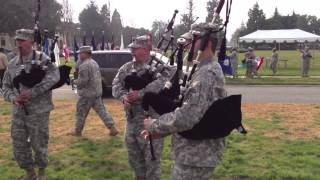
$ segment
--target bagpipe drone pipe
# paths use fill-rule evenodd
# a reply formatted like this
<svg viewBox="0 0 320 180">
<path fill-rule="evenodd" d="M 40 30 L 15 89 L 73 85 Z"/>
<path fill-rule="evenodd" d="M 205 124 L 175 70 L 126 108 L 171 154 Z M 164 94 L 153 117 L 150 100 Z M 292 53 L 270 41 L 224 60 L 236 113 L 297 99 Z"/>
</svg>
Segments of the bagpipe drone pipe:
<svg viewBox="0 0 320 180">
<path fill-rule="evenodd" d="M 189 139 L 199 140 L 208 139 L 213 139 L 225 137 L 230 134 L 232 130 L 237 129 L 241 133 L 246 134 L 247 132 L 244 128 L 241 122 L 242 121 L 241 104 L 241 95 L 233 95 L 214 101 L 201 119 L 199 123 L 195 125 L 192 129 L 179 133 L 182 137 Z M 153 108 L 160 115 L 174 111 L 178 107 L 182 106 L 183 96 L 183 92 L 177 97 L 173 98 L 167 95 L 166 95 L 165 91 L 162 91 L 158 94 L 154 93 L 146 93 L 143 98 L 142 102 L 142 106 L 146 112 L 149 110 L 149 106 Z M 191 71 L 189 75 L 184 77 L 180 88 L 182 91 L 191 79 L 197 67 L 199 58 L 202 52 L 207 47 L 209 39 L 212 33 L 216 33 L 222 30 L 221 29 L 218 31 L 210 27 L 200 38 L 201 38 L 200 48 L 198 52 L 196 60 L 195 60 Z M 212 23 L 216 22 L 215 21 L 215 17 L 217 17 L 222 8 L 225 1 L 221 0 L 213 18 Z M 227 12 L 231 13 L 230 12 L 229 8 L 227 8 Z M 189 53 L 193 53 L 193 51 L 189 51 Z M 223 47 L 226 44 L 222 43 Z M 194 47 L 189 48 L 194 50 Z M 178 62 L 179 60 L 178 56 L 177 58 Z M 197 33 L 192 33 L 195 35 Z M 174 83 L 172 87 L 174 88 Z"/>
</svg>

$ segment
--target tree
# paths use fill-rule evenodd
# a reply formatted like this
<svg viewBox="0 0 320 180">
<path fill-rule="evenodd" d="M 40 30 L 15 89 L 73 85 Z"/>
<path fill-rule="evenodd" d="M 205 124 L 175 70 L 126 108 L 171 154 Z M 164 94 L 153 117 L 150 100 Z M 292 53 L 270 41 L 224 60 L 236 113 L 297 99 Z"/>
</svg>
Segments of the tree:
<svg viewBox="0 0 320 180">
<path fill-rule="evenodd" d="M 191 29 L 191 25 L 194 23 L 197 18 L 198 17 L 195 17 L 193 13 L 194 9 L 194 4 L 193 0 L 189 0 L 188 4 L 187 13 L 183 14 L 182 13 L 181 21 L 181 25 L 183 25 L 182 30 L 183 28 L 184 32 L 189 31 Z"/>
<path fill-rule="evenodd" d="M 165 31 L 168 24 L 169 23 L 167 23 L 163 21 L 155 20 L 152 24 L 151 34 L 153 35 L 153 39 L 154 41 L 152 42 L 156 43 L 154 42 L 158 40 L 160 40 L 160 39 L 162 35 Z"/>
<path fill-rule="evenodd" d="M 34 18 L 33 14 L 36 10 L 36 5 L 34 0 L 24 0 L 22 4 L 20 0 L 9 0 L 11 1 L 0 0 L 0 5 L 1 3 L 0 10 L 0 32 L 8 33 L 12 35 L 16 32 L 14 31 L 21 28 L 27 28 L 32 29 L 34 26 Z M 40 24 L 39 24 L 41 29 L 48 29 L 51 37 L 55 33 L 56 27 L 60 25 L 61 22 L 62 12 L 61 13 L 62 6 L 54 0 L 47 0 L 45 1 L 41 1 Z"/>
<path fill-rule="evenodd" d="M 84 8 L 80 14 L 79 13 L 79 18 L 81 30 L 82 32 L 86 33 L 86 35 L 90 37 L 92 32 L 94 32 L 95 39 L 101 38 L 101 33 L 104 29 L 104 24 L 100 22 L 103 22 L 103 17 L 100 15 L 98 7 L 95 3 L 95 1 L 91 0 L 90 2 L 85 9 Z"/>
<path fill-rule="evenodd" d="M 71 5 L 68 0 L 63 0 L 62 5 L 62 21 L 66 23 L 72 23 L 73 21 L 73 11 L 71 7 Z"/>
<path fill-rule="evenodd" d="M 247 24 L 247 33 L 250 33 L 262 28 L 263 28 L 264 25 L 266 21 L 266 18 L 264 13 L 262 9 L 259 9 L 259 7 L 258 3 L 254 4 L 254 5 L 252 9 L 249 9 L 248 15 L 249 17 Z"/>
<path fill-rule="evenodd" d="M 110 8 L 110 2 L 109 5 L 105 4 L 102 7 L 100 11 L 100 13 L 103 19 L 104 29 L 106 36 L 107 39 L 110 39 L 111 38 L 110 34 L 112 34 L 111 25 L 110 26 L 111 21 Z"/>
<path fill-rule="evenodd" d="M 240 28 L 237 28 L 233 34 L 231 38 L 230 43 L 233 47 L 237 47 L 239 43 L 239 39 L 243 34 L 246 28 L 244 22 L 242 22 Z"/>
<path fill-rule="evenodd" d="M 112 33 L 114 37 L 114 40 L 117 45 L 121 45 L 120 44 L 122 29 L 122 23 L 120 13 L 116 10 L 118 9 L 115 9 L 112 16 L 111 23 L 111 27 Z"/>
<path fill-rule="evenodd" d="M 215 9 L 218 5 L 219 4 L 218 0 L 209 0 L 207 3 L 207 11 L 208 13 L 206 18 L 206 22 L 210 22 L 212 21 L 215 10 Z M 221 23 L 222 23 L 223 20 L 219 17 L 218 21 L 216 22 Z"/>
</svg>

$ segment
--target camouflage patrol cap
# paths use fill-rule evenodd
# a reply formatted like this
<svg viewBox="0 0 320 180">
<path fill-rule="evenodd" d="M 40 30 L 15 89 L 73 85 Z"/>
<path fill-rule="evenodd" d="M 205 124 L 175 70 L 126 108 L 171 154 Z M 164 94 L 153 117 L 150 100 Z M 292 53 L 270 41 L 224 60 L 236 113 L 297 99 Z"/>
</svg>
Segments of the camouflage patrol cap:
<svg viewBox="0 0 320 180">
<path fill-rule="evenodd" d="M 192 24 L 191 26 L 191 30 L 188 32 L 182 35 L 181 37 L 186 39 L 188 40 L 192 39 L 193 34 L 198 35 L 204 35 L 207 30 L 212 29 L 214 31 L 218 31 L 220 27 L 218 24 L 204 23 L 200 23 L 196 24 Z M 217 37 L 216 33 L 215 33 L 211 35 L 211 37 L 215 36 Z"/>
<path fill-rule="evenodd" d="M 143 48 L 150 49 L 152 48 L 151 39 L 149 35 L 142 35 L 144 36 L 140 36 L 136 38 L 135 39 L 132 43 L 127 46 L 132 49 L 137 48 Z"/>
<path fill-rule="evenodd" d="M 79 53 L 91 53 L 92 51 L 92 50 L 91 46 L 81 46 L 79 49 Z"/>
<path fill-rule="evenodd" d="M 29 29 L 18 29 L 20 30 L 16 30 L 16 33 L 15 40 L 22 40 L 26 41 L 27 40 L 32 40 L 33 42 L 34 38 L 34 31 Z"/>
</svg>

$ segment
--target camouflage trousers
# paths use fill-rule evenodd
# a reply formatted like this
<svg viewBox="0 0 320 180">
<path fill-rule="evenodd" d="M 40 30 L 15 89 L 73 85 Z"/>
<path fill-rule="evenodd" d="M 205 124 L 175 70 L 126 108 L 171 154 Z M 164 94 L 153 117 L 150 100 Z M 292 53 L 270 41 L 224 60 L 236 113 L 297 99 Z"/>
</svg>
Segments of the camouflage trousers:
<svg viewBox="0 0 320 180">
<path fill-rule="evenodd" d="M 214 167 L 198 167 L 180 164 L 178 163 L 174 163 L 173 166 L 171 174 L 171 180 L 209 180 L 209 179 L 212 174 L 214 170 Z"/>
<path fill-rule="evenodd" d="M 276 60 L 272 60 L 270 64 L 270 68 L 273 72 L 273 74 L 276 74 L 278 67 L 278 61 Z"/>
<path fill-rule="evenodd" d="M 305 58 L 302 62 L 302 77 L 308 77 L 309 76 L 310 64 L 310 60 L 305 60 Z"/>
<path fill-rule="evenodd" d="M 129 164 L 134 171 L 136 177 L 146 177 L 147 180 L 160 180 L 161 172 L 160 162 L 162 150 L 163 148 L 163 139 L 161 139 L 153 140 L 154 153 L 156 158 L 155 162 L 151 160 L 150 146 L 149 141 L 144 140 L 140 135 L 141 131 L 137 130 L 138 131 L 132 131 L 130 127 L 128 129 L 128 123 L 127 126 L 125 134 L 125 141 L 128 153 Z"/>
<path fill-rule="evenodd" d="M 88 115 L 91 108 L 93 108 L 102 120 L 106 127 L 111 128 L 114 124 L 114 122 L 111 116 L 107 113 L 101 97 L 91 98 L 84 97 L 80 97 L 77 103 L 76 117 L 75 130 L 77 132 L 81 133 L 84 127 L 85 123 L 85 121 Z"/>
<path fill-rule="evenodd" d="M 236 62 L 231 62 L 231 65 L 233 73 L 233 77 L 238 77 L 238 63 Z"/>
<path fill-rule="evenodd" d="M 37 114 L 25 116 L 23 112 L 12 116 L 13 117 L 11 129 L 11 134 L 13 145 L 13 150 L 15 159 L 20 167 L 20 168 L 25 169 L 30 169 L 36 166 L 43 168 L 47 167 L 48 161 L 48 144 L 49 134 L 48 130 L 49 112 L 45 113 Z M 32 154 L 32 149 L 35 155 L 34 160 Z"/>
<path fill-rule="evenodd" d="M 257 72 L 256 68 L 257 62 L 256 64 L 255 60 L 248 60 L 247 63 L 246 77 L 252 78 L 255 74 L 256 76 L 258 75 Z"/>
</svg>

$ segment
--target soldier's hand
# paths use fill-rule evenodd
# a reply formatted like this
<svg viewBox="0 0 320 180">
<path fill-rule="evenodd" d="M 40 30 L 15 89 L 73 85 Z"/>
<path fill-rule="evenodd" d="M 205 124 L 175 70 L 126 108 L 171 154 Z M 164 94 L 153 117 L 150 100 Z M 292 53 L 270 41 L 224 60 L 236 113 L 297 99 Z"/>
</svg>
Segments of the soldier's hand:
<svg viewBox="0 0 320 180">
<path fill-rule="evenodd" d="M 31 95 L 30 91 L 24 90 L 23 89 L 20 93 L 19 98 L 20 96 L 21 101 L 26 102 L 27 102 L 31 99 Z"/>
<path fill-rule="evenodd" d="M 17 107 L 21 107 L 23 105 L 23 101 L 21 100 L 20 96 L 19 96 L 15 97 L 15 99 L 13 100 L 13 104 L 17 106 Z"/>
<path fill-rule="evenodd" d="M 123 99 L 123 103 L 126 108 L 129 108 L 131 105 L 129 101 L 127 96 L 126 95 Z"/>
<path fill-rule="evenodd" d="M 140 134 L 141 135 L 143 139 L 148 140 L 150 139 L 150 135 L 152 139 L 159 139 L 163 137 L 159 134 L 152 134 L 148 131 L 147 130 L 143 130 Z"/>
<path fill-rule="evenodd" d="M 140 99 L 139 95 L 139 91 L 130 91 L 127 96 L 130 103 L 134 103 L 138 101 Z"/>
</svg>

